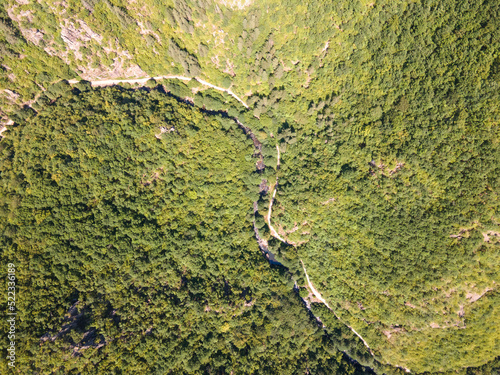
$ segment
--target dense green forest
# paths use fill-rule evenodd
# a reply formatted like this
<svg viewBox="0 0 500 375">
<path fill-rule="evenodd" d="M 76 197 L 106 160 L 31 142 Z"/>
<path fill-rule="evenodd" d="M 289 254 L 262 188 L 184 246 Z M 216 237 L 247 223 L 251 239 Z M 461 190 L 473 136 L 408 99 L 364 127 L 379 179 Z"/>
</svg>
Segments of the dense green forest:
<svg viewBox="0 0 500 375">
<path fill-rule="evenodd" d="M 19 346 L 17 369 L 22 373 L 230 373 L 234 371 L 241 373 L 365 373 L 361 366 L 351 363 L 339 349 L 358 351 L 350 333 L 337 323 L 338 337 L 329 338 L 304 307 L 285 268 L 271 267 L 261 254 L 254 239 L 252 201 L 258 199 L 253 144 L 232 119 L 218 115 L 204 113 L 157 90 L 92 89 L 82 84 L 59 100 L 38 113 L 23 112 L 19 114 L 19 123 L 0 144 L 2 152 L 1 177 L 1 220 L 3 259 L 16 264 L 19 285 Z"/>
<path fill-rule="evenodd" d="M 15 122 L 2 134 L 0 180 L 2 261 L 18 263 L 22 295 L 19 364 L 20 372 L 105 373 L 314 373 L 436 373 L 490 374 L 499 372 L 500 340 L 499 323 L 500 185 L 500 3 L 495 0 L 328 1 L 190 0 L 129 2 L 121 0 L 7 0 L 0 5 L 0 116 L 3 123 Z M 91 88 L 89 81 L 156 77 L 178 74 L 182 79 L 151 79 L 142 87 L 124 84 L 119 88 Z M 311 282 L 331 309 L 320 303 L 306 280 L 305 269 Z M 271 265 L 261 253 L 271 251 Z M 210 90 L 200 79 L 219 87 Z"/>
</svg>

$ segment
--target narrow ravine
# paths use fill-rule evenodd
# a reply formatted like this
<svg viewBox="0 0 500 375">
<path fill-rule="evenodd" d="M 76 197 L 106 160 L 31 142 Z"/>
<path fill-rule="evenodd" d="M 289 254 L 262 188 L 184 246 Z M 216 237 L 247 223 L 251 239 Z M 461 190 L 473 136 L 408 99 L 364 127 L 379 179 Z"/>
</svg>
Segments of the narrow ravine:
<svg viewBox="0 0 500 375">
<path fill-rule="evenodd" d="M 190 77 L 174 75 L 168 75 L 164 76 L 148 77 L 137 79 L 113 80 L 90 81 L 91 85 L 97 87 L 109 86 L 122 83 L 139 84 L 144 84 L 151 79 L 157 80 L 168 79 L 177 79 L 187 81 L 194 79 L 200 83 L 213 89 L 227 93 L 232 96 L 246 108 L 249 109 L 248 105 L 231 90 L 216 86 L 208 82 L 197 77 Z M 317 290 L 311 282 L 303 261 L 300 259 L 309 287 L 317 299 L 321 301 L 328 309 L 332 311 L 334 315 L 354 333 L 359 337 L 372 355 L 372 351 L 365 339 L 351 327 L 344 322 L 339 317 Z M 278 185 L 278 176 L 276 176 L 276 181 L 274 185 L 272 196 L 270 200 L 267 216 L 267 222 L 271 235 L 275 238 L 288 245 L 294 245 L 281 237 L 272 225 L 271 221 L 272 209 L 276 194 Z M 253 141 L 255 146 L 259 151 L 262 158 L 260 143 L 252 132 L 236 118 L 233 118 L 236 122 Z M 269 261 L 269 252 L 267 248 L 267 242 L 260 237 L 254 222 L 254 229 L 258 243 L 261 249 L 266 255 Z M 280 165 L 280 150 L 278 145 L 276 145 L 277 155 L 277 162 L 276 169 L 278 172 Z M 80 81 L 75 79 L 67 82 L 74 85 Z M 274 262 L 279 264 L 279 262 Z"/>
<path fill-rule="evenodd" d="M 249 108 L 247 104 L 231 90 L 216 86 L 208 82 L 197 77 L 190 77 L 174 75 L 165 75 L 167 76 L 147 77 L 136 79 L 121 79 L 93 81 L 89 81 L 93 87 L 102 87 L 115 85 L 125 83 L 144 85 L 148 80 L 153 79 L 158 81 L 164 79 L 178 79 L 184 81 L 188 81 L 194 79 L 203 85 L 219 91 L 224 92 L 232 96 L 246 108 Z M 288 245 L 295 246 L 295 244 L 281 237 L 272 225 L 271 219 L 272 215 L 272 208 L 275 198 L 278 186 L 278 173 L 280 165 L 280 150 L 278 145 L 276 145 L 277 155 L 276 178 L 266 217 L 271 236 Z M 339 320 L 353 332 L 364 344 L 368 349 L 369 353 L 374 356 L 373 352 L 364 338 L 350 326 L 343 321 L 329 305 L 318 290 L 314 286 L 310 279 L 303 261 L 299 259 L 301 263 L 310 291 L 314 294 L 315 298 L 323 303 L 335 316 Z M 250 129 L 234 117 L 230 117 L 243 131 L 253 142 L 256 151 L 254 155 L 258 157 L 263 163 L 262 145 Z M 271 264 L 282 265 L 275 258 L 273 254 L 269 252 L 267 240 L 261 237 L 255 223 L 254 218 L 254 230 L 257 241 L 261 250 Z M 74 79 L 67 82 L 70 84 L 77 84 L 80 80 Z M 11 125 L 15 122 L 7 118 L 7 122 L 3 125 Z M 5 126 L 0 130 L 0 140 L 3 132 L 8 128 Z M 254 214 L 257 214 L 257 202 L 254 202 Z M 310 311 L 310 305 L 305 299 L 304 301 Z M 220 113 L 222 111 L 214 111 L 206 110 L 209 112 L 216 112 Z M 408 368 L 403 368 L 408 372 L 411 372 Z M 314 316 L 320 322 L 321 318 Z"/>
</svg>

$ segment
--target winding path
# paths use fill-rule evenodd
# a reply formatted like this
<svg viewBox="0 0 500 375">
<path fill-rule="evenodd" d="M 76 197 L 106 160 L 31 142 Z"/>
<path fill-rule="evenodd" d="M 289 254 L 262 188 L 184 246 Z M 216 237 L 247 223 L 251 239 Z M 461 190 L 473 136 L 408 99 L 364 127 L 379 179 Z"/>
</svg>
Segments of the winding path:
<svg viewBox="0 0 500 375">
<path fill-rule="evenodd" d="M 144 85 L 148 80 L 152 79 L 156 80 L 169 79 L 178 79 L 184 81 L 189 81 L 192 79 L 194 79 L 203 85 L 228 94 L 235 98 L 239 102 L 246 108 L 248 109 L 249 107 L 242 99 L 229 89 L 226 89 L 222 87 L 216 86 L 200 78 L 196 77 L 191 77 L 176 75 L 167 75 L 163 76 L 159 76 L 153 77 L 148 76 L 143 78 L 129 79 L 115 79 L 105 80 L 89 81 L 93 87 L 102 87 L 125 83 L 136 84 L 140 84 Z M 6 123 L 0 125 L 0 140 L 3 132 L 7 130 L 7 126 L 14 124 L 12 120 L 8 119 Z M 81 81 L 77 79 L 72 79 L 67 82 L 72 85 Z"/>
<path fill-rule="evenodd" d="M 313 292 L 314 296 L 326 306 L 335 316 L 338 319 L 360 338 L 369 351 L 372 356 L 374 355 L 371 349 L 365 339 L 353 328 L 344 322 L 328 304 L 326 300 L 322 296 L 320 292 L 315 288 L 310 279 L 302 259 L 300 259 L 301 264 L 305 274 L 309 289 Z M 278 177 L 276 177 L 276 182 L 274 186 L 273 193 L 269 206 L 267 217 L 267 223 L 269 227 L 271 235 L 282 242 L 289 245 L 293 245 L 293 244 L 284 239 L 278 234 L 274 228 L 271 223 L 272 207 L 275 197 L 277 189 L 278 183 Z M 279 170 L 280 162 L 280 152 L 279 147 L 280 146 L 276 145 L 277 153 L 277 170 Z"/>
<path fill-rule="evenodd" d="M 197 77 L 190 77 L 174 75 L 164 75 L 166 76 L 148 77 L 133 79 L 119 79 L 109 80 L 89 81 L 93 87 L 101 87 L 110 86 L 123 83 L 138 84 L 144 84 L 151 79 L 157 80 L 168 79 L 178 79 L 184 81 L 188 81 L 194 79 L 203 85 L 219 91 L 224 92 L 232 96 L 246 108 L 250 108 L 242 99 L 229 89 L 219 87 Z M 328 304 L 321 294 L 314 286 L 311 282 L 303 261 L 300 259 L 301 264 L 305 274 L 309 289 L 313 292 L 314 296 L 326 306 L 335 316 L 338 319 L 360 338 L 373 357 L 373 352 L 367 343 L 360 334 L 342 320 Z M 276 182 L 274 186 L 273 193 L 269 205 L 267 217 L 267 223 L 269 227 L 271 235 L 282 242 L 289 245 L 294 245 L 281 237 L 274 228 L 271 223 L 272 207 L 274 202 L 278 184 L 278 176 L 276 176 Z M 280 164 L 280 153 L 279 146 L 276 144 L 277 154 L 277 165 L 276 169 L 279 170 Z M 76 79 L 68 80 L 68 84 L 75 84 L 80 81 Z M 5 125 L 9 125 L 13 124 L 12 120 L 9 119 Z M 0 131 L 0 136 L 7 128 L 4 126 Z M 238 119 L 235 120 L 243 126 Z M 410 370 L 404 369 L 408 372 Z"/>
<path fill-rule="evenodd" d="M 196 77 L 190 77 L 175 75 L 166 75 L 164 76 L 148 77 L 136 79 L 120 79 L 110 80 L 90 81 L 92 86 L 96 87 L 100 87 L 109 86 L 122 83 L 139 84 L 145 84 L 148 80 L 152 79 L 156 80 L 169 79 L 177 79 L 185 81 L 189 81 L 192 79 L 194 79 L 203 85 L 207 86 L 219 91 L 225 92 L 232 96 L 244 106 L 245 108 L 249 108 L 247 104 L 231 90 L 216 86 L 200 78 Z M 80 81 L 76 79 L 67 81 L 70 84 L 75 84 Z"/>
<path fill-rule="evenodd" d="M 191 77 L 176 75 L 166 75 L 164 76 L 160 76 L 152 77 L 148 76 L 143 78 L 131 79 L 117 79 L 105 80 L 89 81 L 93 87 L 101 87 L 110 86 L 123 83 L 138 84 L 145 84 L 148 80 L 152 79 L 156 80 L 169 79 L 178 79 L 184 81 L 189 81 L 192 79 L 194 79 L 203 85 L 214 89 L 220 91 L 224 92 L 232 96 L 246 108 L 248 109 L 248 106 L 242 99 L 229 89 L 226 89 L 222 87 L 216 86 L 200 78 L 196 77 Z M 7 122 L 3 124 L 0 124 L 0 140 L 3 132 L 7 130 L 7 126 L 13 125 L 13 121 L 7 118 Z M 67 82 L 72 85 L 81 81 L 77 79 L 72 79 Z"/>
<path fill-rule="evenodd" d="M 373 352 L 367 342 L 354 328 L 349 325 L 339 317 L 335 311 L 331 308 L 327 302 L 322 296 L 320 292 L 316 289 L 310 279 L 302 259 L 299 259 L 306 277 L 307 283 L 309 288 L 314 295 L 316 299 L 322 302 L 334 315 L 340 322 L 346 326 L 361 340 L 368 350 L 371 355 L 375 357 Z M 295 245 L 280 237 L 279 235 L 273 227 L 271 223 L 272 207 L 275 197 L 278 184 L 278 178 L 276 175 L 276 183 L 275 183 L 272 197 L 270 201 L 267 217 L 267 223 L 270 230 L 271 235 L 282 242 L 289 245 Z M 277 153 L 277 170 L 279 170 L 280 162 L 280 152 L 279 147 L 280 146 L 276 145 Z M 403 369 L 407 372 L 411 372 L 411 370 L 405 367 L 396 365 L 396 367 Z M 321 321 L 317 316 L 318 321 Z"/>
</svg>

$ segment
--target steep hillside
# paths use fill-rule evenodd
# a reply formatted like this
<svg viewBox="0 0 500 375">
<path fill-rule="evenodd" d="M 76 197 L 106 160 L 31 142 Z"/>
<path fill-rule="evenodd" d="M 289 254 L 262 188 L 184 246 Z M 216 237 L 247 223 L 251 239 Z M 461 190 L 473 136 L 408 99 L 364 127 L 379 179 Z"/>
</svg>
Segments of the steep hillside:
<svg viewBox="0 0 500 375">
<path fill-rule="evenodd" d="M 55 255 L 24 271 L 33 284 L 44 274 L 57 285 L 71 278 L 54 318 L 41 318 L 36 334 L 52 319 L 51 336 L 74 301 L 93 301 L 98 297 L 75 297 L 78 273 L 90 272 L 84 288 L 94 291 L 95 275 L 124 272 L 119 264 L 141 264 L 137 258 L 166 247 L 169 252 L 151 260 L 175 262 L 164 269 L 184 280 L 186 272 L 202 279 L 204 302 L 216 288 L 212 268 L 236 285 L 231 309 L 241 305 L 248 284 L 267 295 L 269 307 L 290 295 L 294 319 L 309 321 L 302 300 L 292 293 L 292 285 L 321 323 L 306 335 L 310 344 L 295 344 L 282 337 L 302 331 L 282 326 L 278 331 L 291 352 L 301 345 L 315 353 L 313 341 L 333 340 L 336 355 L 339 349 L 380 373 L 392 371 L 490 373 L 498 366 L 500 351 L 498 279 L 500 240 L 500 132 L 499 128 L 500 84 L 500 4 L 496 1 L 361 1 L 208 1 L 204 0 L 146 1 L 97 0 L 63 1 L 6 0 L 0 7 L 0 116 L 9 129 L 3 131 L 2 183 L 3 221 L 6 260 L 22 247 L 21 264 L 37 254 L 66 254 L 59 268 L 51 265 Z M 56 230 L 44 228 L 50 210 L 44 206 L 56 198 L 87 204 L 83 212 L 99 211 L 101 225 L 131 226 L 133 235 L 109 238 L 98 254 L 99 261 L 91 266 L 74 263 L 83 250 L 68 239 L 41 239 Z M 95 171 L 101 179 L 99 189 L 104 195 L 90 199 L 89 183 L 73 187 L 72 176 L 87 180 Z M 122 89 L 91 89 L 86 79 L 96 86 L 110 84 L 109 80 L 145 78 L 137 85 L 122 84 Z M 108 258 L 106 246 L 116 241 L 135 249 L 132 259 L 117 249 L 116 259 Z M 231 368 L 215 365 L 213 352 L 206 352 L 191 370 Z M 254 315 L 239 326 L 219 324 L 234 345 L 238 330 L 257 319 Z M 82 206 L 67 207 L 57 223 L 62 226 L 67 217 L 82 221 Z M 245 280 L 232 255 L 256 267 Z M 165 226 L 193 245 L 170 245 Z M 134 221 L 115 208 L 115 199 L 145 221 Z M 73 163 L 76 154 L 94 165 L 85 173 Z M 80 241 L 101 241 L 102 233 L 90 228 Z M 283 267 L 268 269 L 258 246 Z M 285 371 L 252 359 L 256 371 Z M 281 280 L 271 292 L 264 281 L 268 272 Z M 276 339 L 269 327 L 260 332 L 263 345 Z M 136 169 L 126 172 L 125 160 L 137 160 Z M 317 363 L 308 355 L 317 371 L 334 371 Z M 138 279 L 152 288 L 153 280 L 144 274 Z M 350 364 L 338 358 L 335 363 L 348 372 Z M 208 255 L 220 247 L 228 258 Z M 198 298 L 187 288 L 185 303 Z M 142 225 L 154 234 L 142 239 Z M 189 370 L 178 362 L 171 371 Z M 119 323 L 114 338 L 128 326 Z M 110 306 L 98 313 L 109 319 Z M 218 260 L 209 266 L 205 264 L 207 256 Z M 134 293 L 129 284 L 120 293 Z M 94 311 L 89 302 L 80 311 Z M 304 357 L 293 353 L 294 364 Z M 288 372 L 309 371 L 299 366 Z M 178 311 L 165 305 L 158 310 Z M 187 346 L 196 352 L 192 339 Z"/>
</svg>

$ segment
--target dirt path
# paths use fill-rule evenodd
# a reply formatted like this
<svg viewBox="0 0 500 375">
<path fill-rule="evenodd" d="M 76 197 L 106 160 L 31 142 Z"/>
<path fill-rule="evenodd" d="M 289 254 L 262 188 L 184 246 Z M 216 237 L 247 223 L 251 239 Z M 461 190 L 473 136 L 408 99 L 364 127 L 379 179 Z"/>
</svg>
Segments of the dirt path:
<svg viewBox="0 0 500 375">
<path fill-rule="evenodd" d="M 238 101 L 246 108 L 248 109 L 249 108 L 247 104 L 229 89 L 223 89 L 225 88 L 215 86 L 199 78 L 195 77 L 195 78 L 198 82 L 202 84 L 210 87 L 217 90 L 225 92 L 232 96 Z"/>
<path fill-rule="evenodd" d="M 0 124 L 0 140 L 3 136 L 2 135 L 3 132 L 7 130 L 7 126 L 13 125 L 14 123 L 11 119 L 7 119 L 6 123 Z"/>
<path fill-rule="evenodd" d="M 186 81 L 190 81 L 190 78 L 182 76 L 163 76 L 159 77 L 148 77 L 137 79 L 118 79 L 110 80 L 90 81 L 92 86 L 97 87 L 101 87 L 124 83 L 137 84 L 144 84 L 152 78 L 156 80 L 163 79 L 178 79 Z M 75 84 L 80 81 L 76 79 L 71 80 L 67 80 L 69 84 Z"/>
<path fill-rule="evenodd" d="M 284 243 L 291 245 L 291 244 L 282 238 L 277 232 L 274 228 L 271 223 L 272 207 L 275 197 L 277 189 L 278 183 L 278 177 L 276 177 L 276 182 L 274 186 L 273 193 L 273 194 L 270 201 L 269 206 L 267 218 L 267 223 L 269 227 L 272 236 Z M 277 153 L 277 170 L 279 169 L 280 163 L 280 152 L 279 147 L 280 146 L 276 145 Z"/>
<path fill-rule="evenodd" d="M 178 79 L 184 81 L 189 81 L 192 79 L 194 79 L 204 86 L 207 86 L 216 90 L 224 92 L 232 96 L 246 108 L 249 108 L 247 104 L 231 90 L 216 86 L 208 82 L 197 77 L 190 77 L 175 75 L 164 75 L 166 76 L 147 77 L 136 79 L 113 79 L 107 80 L 89 81 L 93 87 L 102 87 L 125 83 L 136 84 L 145 84 L 148 80 L 153 79 L 157 80 L 168 79 Z M 12 125 L 13 121 L 9 119 L 6 124 L 0 125 L 0 140 L 3 136 L 2 137 L 2 133 L 7 130 L 7 126 Z M 68 80 L 68 84 L 75 84 L 80 81 L 77 79 Z"/>
<path fill-rule="evenodd" d="M 364 344 L 369 350 L 372 355 L 373 355 L 371 349 L 368 344 L 363 338 L 360 334 L 359 334 L 350 326 L 343 321 L 328 304 L 326 301 L 316 289 L 310 280 L 306 269 L 302 260 L 300 259 L 301 264 L 305 274 L 308 285 L 310 289 L 313 293 L 315 297 L 319 300 L 331 311 L 332 311 L 336 318 L 338 319 L 360 338 Z"/>
<path fill-rule="evenodd" d="M 317 299 L 323 303 L 335 316 L 339 320 L 361 339 L 364 344 L 368 349 L 371 355 L 373 356 L 373 352 L 364 338 L 353 328 L 344 322 L 328 304 L 326 300 L 322 296 L 320 292 L 315 288 L 310 279 L 302 259 L 300 260 L 309 288 Z M 272 207 L 275 197 L 277 189 L 278 183 L 278 177 L 276 177 L 276 183 L 275 183 L 272 197 L 270 201 L 267 218 L 267 220 L 271 235 L 282 242 L 289 245 L 293 245 L 293 244 L 284 239 L 278 234 L 274 228 L 271 223 Z M 279 147 L 280 146 L 276 145 L 277 153 L 277 170 L 279 169 L 280 163 L 280 152 Z"/>
<path fill-rule="evenodd" d="M 168 75 L 164 76 L 148 77 L 137 79 L 118 79 L 110 80 L 90 81 L 92 86 L 96 87 L 100 87 L 109 86 L 122 83 L 139 84 L 145 84 L 148 80 L 153 79 L 157 80 L 166 79 L 177 79 L 185 81 L 189 81 L 192 79 L 194 79 L 203 85 L 207 86 L 219 91 L 225 92 L 234 97 L 238 101 L 246 108 L 249 108 L 247 104 L 233 92 L 231 90 L 216 86 L 208 82 L 197 77 L 190 77 L 174 75 Z M 79 80 L 74 79 L 67 82 L 71 84 L 76 84 Z"/>
<path fill-rule="evenodd" d="M 144 84 L 151 79 L 159 80 L 164 79 L 178 79 L 184 81 L 188 81 L 194 79 L 203 85 L 219 91 L 225 92 L 232 96 L 246 108 L 249 108 L 247 104 L 233 92 L 231 90 L 216 86 L 208 82 L 197 77 L 191 77 L 172 75 L 165 75 L 167 76 L 148 77 L 137 79 L 118 79 L 110 80 L 90 81 L 91 85 L 95 87 L 101 87 L 110 86 L 122 83 L 139 84 Z M 300 259 L 301 264 L 304 271 L 309 288 L 317 299 L 323 303 L 335 316 L 338 319 L 360 338 L 369 351 L 372 356 L 374 355 L 368 344 L 356 330 L 344 322 L 328 304 L 319 291 L 315 288 L 310 279 L 302 259 Z M 267 217 L 267 223 L 269 227 L 271 235 L 282 242 L 289 245 L 294 245 L 281 237 L 274 228 L 271 223 L 272 207 L 275 197 L 278 185 L 278 178 L 276 175 L 276 182 L 274 186 L 273 193 L 269 206 Z M 279 170 L 280 164 L 280 153 L 279 146 L 276 144 L 277 154 L 277 165 L 276 169 Z M 74 79 L 67 82 L 70 84 L 75 84 L 79 82 L 79 80 Z M 0 129 L 0 136 L 8 128 L 5 126 Z M 9 119 L 5 125 L 12 125 L 13 121 Z M 402 367 L 407 372 L 411 371 L 409 369 Z M 244 126 L 236 119 L 239 125 Z"/>
</svg>

